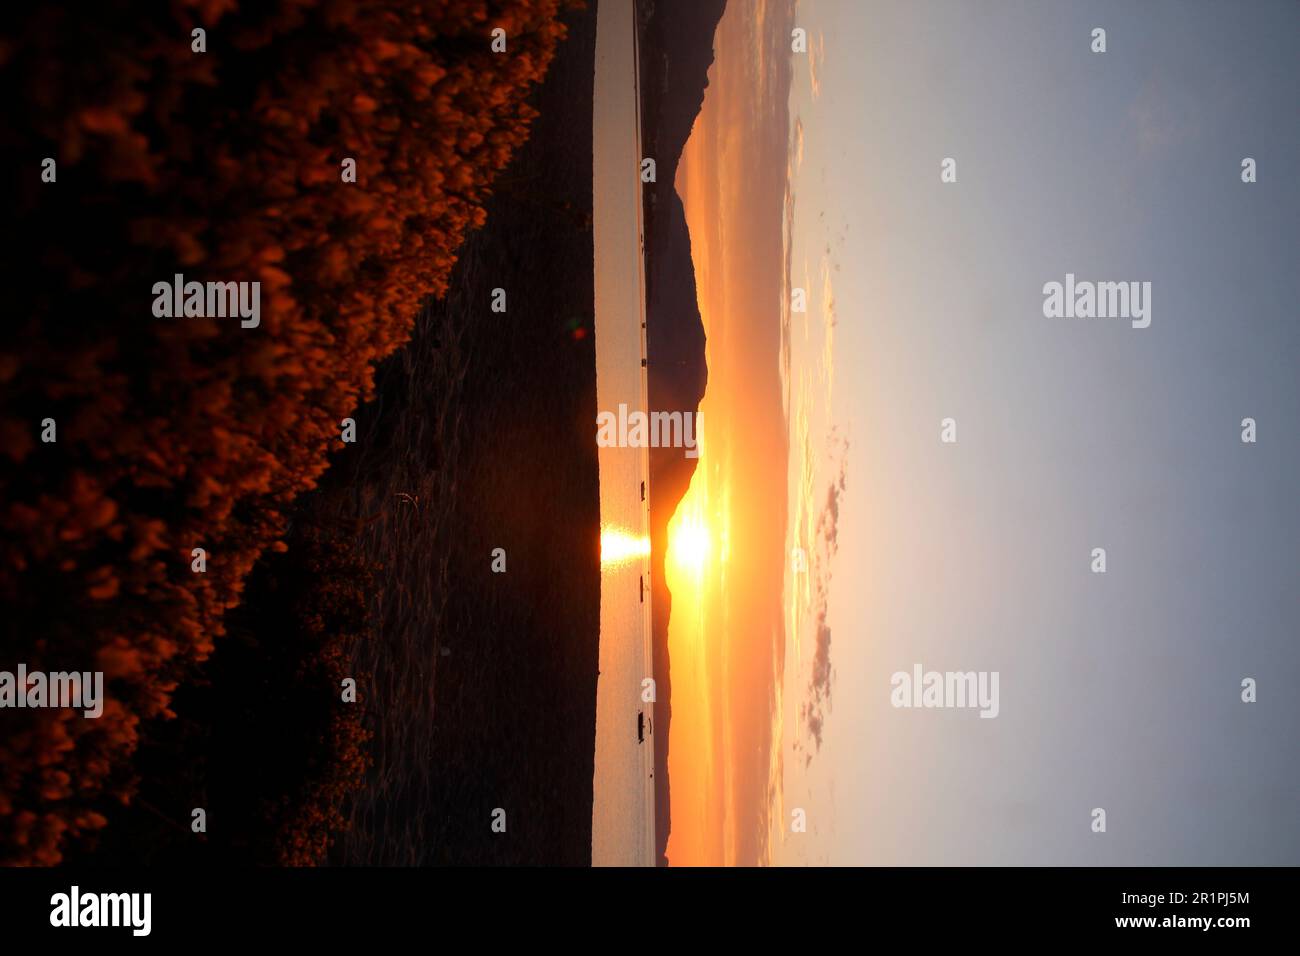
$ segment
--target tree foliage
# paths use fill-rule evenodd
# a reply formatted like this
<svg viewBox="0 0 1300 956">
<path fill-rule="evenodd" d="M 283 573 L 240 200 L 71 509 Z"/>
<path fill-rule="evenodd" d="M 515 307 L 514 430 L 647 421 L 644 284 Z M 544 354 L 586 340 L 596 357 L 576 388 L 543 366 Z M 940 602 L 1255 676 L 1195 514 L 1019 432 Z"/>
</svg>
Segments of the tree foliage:
<svg viewBox="0 0 1300 956">
<path fill-rule="evenodd" d="M 148 5 L 108 0 L 93 4 L 42 4 L 9 12 L 0 28 L 0 156 L 0 203 L 11 219 L 7 318 L 0 326 L 0 595 L 4 660 L 38 670 L 104 670 L 109 699 L 98 721 L 67 711 L 7 711 L 0 739 L 0 862 L 58 863 L 65 840 L 105 826 L 104 800 L 129 802 L 135 786 L 129 762 L 145 720 L 169 717 L 172 693 L 223 634 L 225 612 L 240 602 L 244 579 L 266 548 L 282 548 L 287 504 L 318 481 L 339 438 L 340 421 L 371 394 L 373 365 L 406 342 L 421 297 L 442 294 L 464 232 L 480 224 L 492 179 L 528 135 L 530 88 L 542 78 L 563 32 L 555 0 L 172 0 Z M 244 330 L 237 319 L 153 318 L 151 287 L 179 272 L 188 280 L 261 282 L 261 326 Z M 192 548 L 207 550 L 207 573 L 191 571 Z M 39 179 L 44 157 L 57 160 L 57 182 Z M 191 30 L 205 28 L 207 53 L 191 51 Z M 495 26 L 509 37 L 505 54 L 489 49 Z M 314 845 L 286 847 L 288 859 L 319 855 Z M 57 443 L 39 440 L 45 418 L 56 420 Z M 357 183 L 343 183 L 341 163 L 356 159 Z"/>
</svg>

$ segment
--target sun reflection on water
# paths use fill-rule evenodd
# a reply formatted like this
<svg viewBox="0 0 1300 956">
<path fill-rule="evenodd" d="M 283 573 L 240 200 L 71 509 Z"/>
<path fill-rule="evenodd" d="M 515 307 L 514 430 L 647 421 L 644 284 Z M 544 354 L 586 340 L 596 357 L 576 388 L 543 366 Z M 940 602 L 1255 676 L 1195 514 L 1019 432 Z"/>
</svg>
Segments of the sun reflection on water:
<svg viewBox="0 0 1300 956">
<path fill-rule="evenodd" d="M 608 526 L 601 530 L 601 567 L 616 567 L 628 564 L 635 560 L 650 555 L 650 540 L 648 536 L 634 534 L 623 528 Z"/>
</svg>

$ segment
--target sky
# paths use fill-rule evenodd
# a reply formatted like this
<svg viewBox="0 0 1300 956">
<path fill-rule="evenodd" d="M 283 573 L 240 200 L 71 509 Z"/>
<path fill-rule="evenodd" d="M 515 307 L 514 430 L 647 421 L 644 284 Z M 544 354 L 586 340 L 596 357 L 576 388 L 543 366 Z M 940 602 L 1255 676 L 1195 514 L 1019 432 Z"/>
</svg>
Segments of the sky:
<svg viewBox="0 0 1300 956">
<path fill-rule="evenodd" d="M 1300 862 L 1300 771 L 1296 758 L 1300 544 L 1297 284 L 1300 6 L 1290 3 L 919 3 L 813 0 L 789 7 L 733 0 L 715 39 L 716 65 L 677 179 L 691 229 L 711 366 L 701 468 L 678 516 L 703 526 L 716 547 L 687 567 L 669 557 L 673 681 L 671 862 L 886 864 L 1248 864 Z M 891 677 L 923 669 L 999 674 L 998 716 L 983 720 L 975 709 L 893 707 Z M 1083 280 L 1150 282 L 1150 327 L 1122 318 L 1046 317 L 1044 285 Z M 787 54 L 792 23 L 808 32 L 808 52 Z M 1258 182 L 1242 183 L 1242 158 L 1256 159 Z M 1257 442 L 1241 441 L 1244 417 L 1257 420 Z M 1242 702 L 1242 679 L 1258 681 L 1256 702 Z M 793 288 L 806 290 L 807 311 L 790 310 Z M 1106 30 L 1106 52 L 1092 52 L 1094 28 Z M 940 180 L 944 159 L 955 160 L 955 183 Z M 1094 548 L 1106 549 L 1106 572 L 1096 574 Z M 956 441 L 940 441 L 943 420 L 952 419 Z"/>
</svg>

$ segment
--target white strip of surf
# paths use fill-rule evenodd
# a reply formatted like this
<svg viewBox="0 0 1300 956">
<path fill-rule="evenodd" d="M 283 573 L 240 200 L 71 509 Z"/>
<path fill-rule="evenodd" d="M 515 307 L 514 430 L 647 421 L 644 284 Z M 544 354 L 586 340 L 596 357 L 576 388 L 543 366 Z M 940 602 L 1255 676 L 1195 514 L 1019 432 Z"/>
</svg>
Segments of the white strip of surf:
<svg viewBox="0 0 1300 956">
<path fill-rule="evenodd" d="M 645 681 L 652 677 L 652 650 L 648 499 L 648 448 L 602 447 L 598 449 L 602 559 L 601 568 L 599 666 L 592 821 L 592 865 L 655 865 L 653 703 L 646 701 Z M 598 411 L 626 407 L 647 411 L 645 293 L 640 164 L 640 109 L 634 0 L 603 0 L 598 4 L 593 115 L 593 215 L 595 267 L 595 335 Z"/>
</svg>

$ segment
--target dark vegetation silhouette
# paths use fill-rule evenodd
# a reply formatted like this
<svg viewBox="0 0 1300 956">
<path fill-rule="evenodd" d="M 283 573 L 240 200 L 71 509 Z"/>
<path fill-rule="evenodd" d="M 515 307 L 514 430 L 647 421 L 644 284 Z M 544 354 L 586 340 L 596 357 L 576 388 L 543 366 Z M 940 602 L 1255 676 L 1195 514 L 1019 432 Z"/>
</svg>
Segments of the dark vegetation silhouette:
<svg viewBox="0 0 1300 956">
<path fill-rule="evenodd" d="M 231 629 L 232 654 L 218 669 L 241 688 L 255 675 L 305 702 L 300 723 L 283 723 L 229 785 L 264 775 L 264 803 L 231 811 L 258 818 L 278 861 L 313 862 L 322 858 L 342 794 L 356 784 L 364 759 L 364 731 L 322 696 L 338 701 L 340 640 L 364 629 L 349 581 L 366 565 L 344 551 L 332 566 L 330 538 L 308 528 L 286 538 L 290 503 L 318 483 L 340 441 L 340 421 L 373 394 L 373 366 L 407 342 L 422 297 L 443 295 L 464 233 L 483 224 L 490 183 L 528 136 L 531 89 L 544 75 L 563 32 L 556 0 L 342 2 L 177 0 L 145 5 L 107 0 L 92 4 L 47 3 L 8 10 L 0 30 L 0 205 L 8 219 L 7 317 L 0 331 L 0 664 L 43 670 L 103 670 L 108 698 L 101 719 L 88 721 L 68 710 L 5 710 L 0 735 L 0 863 L 50 864 L 132 802 L 141 771 L 131 759 L 144 734 L 160 741 L 146 759 L 167 760 L 167 745 L 187 750 L 186 732 L 151 729 L 175 716 L 174 699 Z M 261 326 L 244 330 L 237 319 L 153 318 L 151 286 L 179 272 L 196 281 L 260 281 Z M 193 712 L 222 708 L 211 760 L 226 760 L 261 715 L 296 711 L 287 697 L 242 713 L 244 699 L 212 679 Z M 266 606 L 285 616 L 277 633 L 238 622 L 246 578 L 261 555 L 300 549 L 258 586 L 279 589 Z M 289 741 L 312 741 L 299 767 L 272 767 L 266 755 L 290 753 Z M 172 831 L 190 822 L 156 806 L 131 808 Z M 506 29 L 507 53 L 490 52 L 490 30 Z M 207 53 L 191 52 L 191 29 L 206 28 Z M 56 183 L 39 179 L 44 157 L 58 161 Z M 341 162 L 356 159 L 357 183 L 341 183 Z M 190 570 L 194 548 L 207 551 L 206 573 Z M 56 421 L 57 443 L 39 440 L 46 418 Z"/>
<path fill-rule="evenodd" d="M 295 523 L 284 540 L 288 550 L 265 555 L 247 581 L 243 602 L 226 614 L 225 635 L 207 662 L 172 694 L 173 719 L 152 722 L 141 738 L 133 763 L 141 781 L 129 805 L 114 811 L 109 828 L 90 834 L 66 854 L 71 861 L 145 865 L 209 863 L 313 865 L 325 862 L 331 846 L 347 826 L 343 810 L 371 767 L 370 732 L 365 728 L 366 688 L 359 688 L 355 703 L 342 702 L 342 682 L 353 675 L 348 661 L 356 646 L 371 640 L 370 597 L 379 569 L 356 552 L 354 529 Z M 202 835 L 193 833 L 189 813 L 196 806 L 206 810 L 208 828 Z"/>
</svg>

